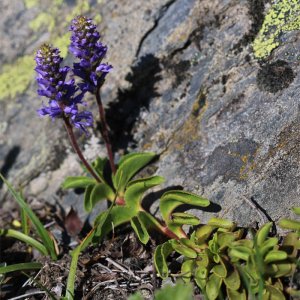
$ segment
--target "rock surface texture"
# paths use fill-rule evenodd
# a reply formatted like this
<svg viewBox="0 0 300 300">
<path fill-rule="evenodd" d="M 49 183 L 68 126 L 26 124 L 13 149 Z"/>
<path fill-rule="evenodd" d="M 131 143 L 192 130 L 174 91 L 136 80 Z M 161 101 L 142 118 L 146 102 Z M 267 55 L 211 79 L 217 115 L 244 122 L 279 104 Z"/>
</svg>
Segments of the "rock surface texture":
<svg viewBox="0 0 300 300">
<path fill-rule="evenodd" d="M 114 66 L 114 71 L 108 75 L 102 91 L 102 97 L 106 107 L 106 115 L 116 160 L 123 154 L 132 151 L 148 151 L 160 154 L 160 158 L 142 172 L 143 176 L 157 174 L 167 178 L 163 185 L 154 189 L 145 199 L 144 206 L 153 213 L 157 212 L 158 201 L 163 192 L 171 188 L 183 189 L 203 196 L 213 203 L 205 209 L 193 208 L 191 212 L 198 216 L 203 224 L 215 216 L 239 222 L 239 226 L 246 226 L 256 220 L 261 221 L 256 211 L 244 200 L 243 195 L 250 199 L 275 223 L 282 217 L 294 217 L 288 208 L 299 205 L 300 187 L 300 158 L 299 154 L 300 130 L 298 75 L 300 50 L 299 31 L 293 30 L 280 35 L 280 45 L 273 50 L 271 56 L 262 60 L 256 59 L 251 45 L 258 35 L 266 14 L 275 2 L 260 0 L 177 0 L 122 1 L 116 0 L 64 2 L 58 8 L 56 25 L 49 31 L 49 24 L 42 24 L 36 30 L 30 22 L 51 7 L 52 1 L 41 0 L 39 4 L 30 6 L 30 1 L 14 0 L 2 0 L 0 4 L 0 30 L 2 39 L 0 58 L 1 78 L 27 55 L 31 59 L 37 47 L 44 42 L 59 41 L 61 37 L 68 32 L 67 12 L 81 8 L 89 17 L 103 16 L 99 28 L 103 43 L 108 45 L 108 52 L 105 60 Z M 38 117 L 35 110 L 40 108 L 42 99 L 37 97 L 33 71 L 29 75 L 29 82 L 24 89 L 12 95 L 0 87 L 1 95 L 0 149 L 1 173 L 16 186 L 20 183 L 25 187 L 25 193 L 53 203 L 60 197 L 65 205 L 76 205 L 83 219 L 82 194 L 76 191 L 61 191 L 60 184 L 65 177 L 82 174 L 61 122 Z M 95 125 L 91 138 L 79 138 L 87 158 L 92 159 L 97 155 L 104 156 L 106 152 L 102 138 Z M 10 197 L 5 188 L 1 183 L 1 202 L 8 206 Z M 88 107 L 97 115 L 95 101 L 87 96 Z M 68 53 L 65 64 L 71 64 L 73 57 Z M 95 214 L 106 206 L 98 203 Z M 13 86 L 25 83 L 14 79 Z"/>
</svg>

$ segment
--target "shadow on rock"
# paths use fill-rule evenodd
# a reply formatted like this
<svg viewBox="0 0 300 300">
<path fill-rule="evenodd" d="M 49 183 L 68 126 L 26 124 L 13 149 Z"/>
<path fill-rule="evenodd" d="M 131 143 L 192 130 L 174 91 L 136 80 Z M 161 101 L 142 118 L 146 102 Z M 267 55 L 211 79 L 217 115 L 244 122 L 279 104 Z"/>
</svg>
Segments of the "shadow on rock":
<svg viewBox="0 0 300 300">
<path fill-rule="evenodd" d="M 11 169 L 14 164 L 15 163 L 18 156 L 21 148 L 18 146 L 14 146 L 8 153 L 5 158 L 4 161 L 4 163 L 1 169 L 0 168 L 0 173 L 6 178 L 10 169 Z M 3 181 L 1 179 L 0 184 L 0 189 L 1 189 L 3 185 Z"/>
<path fill-rule="evenodd" d="M 132 72 L 127 75 L 125 79 L 131 84 L 130 89 L 124 90 L 118 89 L 118 97 L 117 101 L 111 103 L 105 112 L 108 125 L 110 129 L 110 139 L 112 143 L 113 152 L 123 148 L 125 151 L 128 146 L 132 148 L 136 148 L 136 141 L 132 138 L 135 130 L 135 125 L 140 115 L 143 110 L 148 110 L 150 101 L 155 97 L 159 96 L 155 86 L 156 83 L 161 80 L 161 76 L 159 74 L 161 70 L 159 63 L 159 59 L 150 54 L 140 58 L 137 65 L 132 67 Z"/>
</svg>

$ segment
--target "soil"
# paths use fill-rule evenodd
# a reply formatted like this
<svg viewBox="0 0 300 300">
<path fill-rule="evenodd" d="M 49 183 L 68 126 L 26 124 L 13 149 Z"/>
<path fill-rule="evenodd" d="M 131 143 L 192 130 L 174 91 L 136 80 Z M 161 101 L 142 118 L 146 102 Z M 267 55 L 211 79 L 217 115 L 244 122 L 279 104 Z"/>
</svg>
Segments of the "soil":
<svg viewBox="0 0 300 300">
<path fill-rule="evenodd" d="M 78 263 L 75 284 L 75 299 L 123 300 L 138 290 L 142 293 L 144 299 L 153 299 L 154 290 L 161 287 L 162 281 L 158 276 L 155 270 L 152 257 L 157 243 L 163 243 L 162 237 L 152 232 L 153 239 L 146 246 L 140 242 L 129 225 L 116 228 L 114 235 L 110 234 L 96 247 L 89 246 L 81 252 Z M 53 207 L 46 204 L 42 205 L 38 204 L 30 206 L 44 224 L 51 224 L 47 228 L 56 238 L 59 251 L 59 257 L 58 261 L 53 261 L 50 256 L 44 256 L 24 243 L 13 238 L 0 237 L 1 246 L 0 253 L 1 261 L 9 265 L 27 262 L 38 262 L 43 264 L 43 268 L 39 271 L 26 272 L 38 281 L 58 298 L 64 296 L 72 258 L 68 253 L 77 246 L 89 232 L 90 228 L 84 227 L 78 236 L 73 237 L 68 234 L 69 230 L 65 229 L 63 217 L 65 213 L 57 210 Z M 6 274 L 6 280 L 0 293 L 1 299 L 9 299 L 27 294 L 29 299 L 47 299 L 47 297 L 37 285 L 20 272 Z M 13 225 L 14 220 L 20 221 L 20 215 L 17 207 L 9 211 L 0 209 L 0 228 L 9 229 L 21 229 Z M 30 236 L 37 238 L 31 231 Z M 175 270 L 179 271 L 175 263 Z"/>
</svg>

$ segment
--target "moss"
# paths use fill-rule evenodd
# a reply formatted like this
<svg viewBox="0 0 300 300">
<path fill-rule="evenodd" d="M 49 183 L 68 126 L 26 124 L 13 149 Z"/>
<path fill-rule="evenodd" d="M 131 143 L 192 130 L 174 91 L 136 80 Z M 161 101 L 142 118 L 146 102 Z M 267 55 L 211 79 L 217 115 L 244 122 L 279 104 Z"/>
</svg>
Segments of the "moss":
<svg viewBox="0 0 300 300">
<path fill-rule="evenodd" d="M 279 38 L 281 34 L 289 31 L 296 30 L 300 29 L 300 4 L 298 0 L 281 0 L 281 1 L 273 5 L 265 17 L 264 22 L 259 32 L 259 35 L 252 45 L 254 50 L 254 54 L 256 58 L 261 59 L 267 58 L 275 48 L 277 48 L 280 44 Z"/>
<path fill-rule="evenodd" d="M 34 6 L 38 6 L 39 5 L 39 1 L 37 0 L 24 0 L 25 4 L 25 7 L 28 9 Z"/>
</svg>

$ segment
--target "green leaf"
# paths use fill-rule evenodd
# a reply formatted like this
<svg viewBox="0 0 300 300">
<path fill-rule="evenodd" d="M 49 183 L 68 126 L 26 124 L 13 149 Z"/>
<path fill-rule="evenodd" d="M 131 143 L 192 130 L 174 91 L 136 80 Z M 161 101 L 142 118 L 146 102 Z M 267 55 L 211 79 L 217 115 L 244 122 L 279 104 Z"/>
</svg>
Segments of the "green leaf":
<svg viewBox="0 0 300 300">
<path fill-rule="evenodd" d="M 27 263 L 23 263 L 17 264 L 1 267 L 0 268 L 0 274 L 5 274 L 9 272 L 19 271 L 22 270 L 26 270 L 41 269 L 43 266 L 43 264 L 39 263 L 34 263 L 31 262 Z"/>
<path fill-rule="evenodd" d="M 53 260 L 57 260 L 57 256 L 53 241 L 51 239 L 45 228 L 44 228 L 42 224 L 29 207 L 25 202 L 19 195 L 9 184 L 2 175 L 1 173 L 0 176 L 11 192 L 18 203 L 25 212 L 35 227 L 38 232 L 40 238 L 42 239 L 43 243 L 47 250 L 47 254 L 51 255 L 51 256 Z"/>
<path fill-rule="evenodd" d="M 223 233 L 218 236 L 216 241 L 219 246 L 219 248 L 224 248 L 224 247 L 228 246 L 229 243 L 234 241 L 234 240 L 238 238 L 238 232 L 231 232 L 227 233 Z M 222 249 L 218 249 L 220 250 Z"/>
<path fill-rule="evenodd" d="M 153 177 L 144 178 L 131 181 L 128 184 L 125 192 L 124 199 L 126 203 L 126 205 L 130 207 L 136 211 L 137 212 L 142 210 L 141 199 L 144 193 L 149 189 L 153 187 L 163 183 L 165 179 L 163 177 L 159 176 L 151 176 Z"/>
<path fill-rule="evenodd" d="M 264 262 L 267 264 L 271 262 L 283 260 L 287 258 L 287 253 L 283 251 L 280 251 L 273 250 L 269 251 L 266 255 L 264 259 Z"/>
<path fill-rule="evenodd" d="M 90 184 L 86 187 L 84 195 L 84 208 L 86 212 L 88 210 L 86 209 L 91 209 L 90 199 L 92 191 L 95 186 L 95 184 Z"/>
<path fill-rule="evenodd" d="M 173 251 L 173 248 L 171 244 L 167 242 L 163 244 L 158 246 L 157 247 L 154 254 L 154 262 L 158 273 L 162 279 L 164 279 L 168 278 L 169 274 L 168 265 L 167 267 L 166 259 L 169 254 Z"/>
<path fill-rule="evenodd" d="M 113 175 L 112 174 L 112 179 L 115 189 L 117 184 L 120 180 L 119 194 L 119 195 L 123 197 L 126 184 L 131 179 L 133 175 L 150 162 L 156 155 L 155 153 L 131 153 L 126 155 L 118 162 L 117 166 L 118 168 L 115 176 Z M 120 182 L 121 173 L 123 172 L 122 178 Z"/>
<path fill-rule="evenodd" d="M 99 178 L 102 182 L 102 183 L 106 183 L 104 176 L 104 168 L 108 160 L 106 157 L 100 158 L 101 157 L 97 157 L 92 164 L 92 167 L 95 172 Z"/>
<path fill-rule="evenodd" d="M 3 235 L 9 237 L 13 237 L 22 241 L 28 244 L 33 247 L 37 250 L 43 255 L 48 255 L 48 252 L 45 246 L 33 238 L 21 232 L 15 230 L 9 229 L 1 229 L 0 232 L 0 236 Z"/>
<path fill-rule="evenodd" d="M 260 227 L 255 236 L 255 240 L 257 244 L 258 247 L 260 247 L 265 241 L 269 233 L 270 228 L 271 228 L 273 223 L 271 222 Z"/>
<path fill-rule="evenodd" d="M 136 291 L 138 292 L 135 292 L 135 294 L 130 296 L 128 299 L 129 300 L 144 300 L 144 297 L 143 299 L 142 295 L 140 291 Z"/>
<path fill-rule="evenodd" d="M 143 211 L 139 211 L 137 215 L 140 221 L 146 229 L 154 229 L 158 230 L 162 232 L 161 230 L 162 226 L 160 224 L 152 215 L 148 213 Z M 132 209 L 131 210 L 132 212 Z"/>
<path fill-rule="evenodd" d="M 94 234 L 95 230 L 99 230 L 100 229 L 104 226 L 107 219 L 113 208 L 117 198 L 118 192 L 118 187 L 112 204 L 112 205 L 105 213 L 102 217 L 100 221 L 98 222 L 84 239 L 81 244 L 70 253 L 73 257 L 71 262 L 67 285 L 65 298 L 69 300 L 74 298 L 74 287 L 76 274 L 77 264 L 80 252 L 86 247 L 92 238 Z M 122 178 L 122 173 L 121 176 Z M 118 186 L 119 187 L 120 183 Z"/>
<path fill-rule="evenodd" d="M 41 289 L 45 291 L 48 296 L 53 300 L 57 300 L 48 289 L 44 286 L 38 281 L 36 280 L 32 277 L 31 276 L 24 272 L 21 272 L 25 275 L 38 285 Z M 59 299 L 61 300 L 61 298 Z"/>
<path fill-rule="evenodd" d="M 194 260 L 187 260 L 182 264 L 181 271 L 182 274 L 186 273 L 188 274 L 183 275 L 182 280 L 187 283 L 190 282 L 192 273 L 196 264 L 196 261 Z"/>
<path fill-rule="evenodd" d="M 96 231 L 93 238 L 93 244 L 96 244 L 103 240 L 106 235 L 112 230 L 112 223 L 114 224 L 114 228 L 126 222 L 129 222 L 135 215 L 135 213 L 131 208 L 123 206 L 114 206 L 111 211 L 109 216 L 107 218 L 107 222 L 106 220 L 105 226 L 102 227 L 100 231 L 96 230 Z M 106 211 L 98 215 L 94 221 L 94 226 L 102 219 L 106 212 Z"/>
<path fill-rule="evenodd" d="M 293 230 L 297 231 L 300 230 L 300 222 L 298 221 L 287 219 L 281 219 L 279 223 L 279 226 L 286 229 Z"/>
<path fill-rule="evenodd" d="M 291 207 L 291 209 L 292 211 L 300 216 L 300 207 L 293 206 L 295 207 Z"/>
<path fill-rule="evenodd" d="M 155 295 L 154 300 L 191 300 L 193 299 L 192 294 L 193 296 L 193 286 L 190 284 L 184 285 L 182 281 L 178 280 L 175 286 L 172 286 L 168 284 L 164 286 L 161 290 L 157 290 L 157 291 Z M 130 299 L 128 300 L 134 300 L 132 299 L 128 298 Z"/>
<path fill-rule="evenodd" d="M 63 189 L 74 188 L 84 188 L 88 186 L 90 184 L 96 184 L 97 182 L 97 181 L 89 177 L 85 176 L 78 176 L 74 177 L 67 177 L 61 185 L 61 186 Z"/>
<path fill-rule="evenodd" d="M 229 300 L 245 300 L 247 299 L 246 290 L 243 288 L 242 288 L 238 290 L 233 290 L 227 287 L 227 294 L 229 298 Z"/>
<path fill-rule="evenodd" d="M 270 292 L 270 295 L 269 300 L 286 300 L 286 298 L 280 290 L 275 288 L 274 286 L 270 285 L 265 285 L 266 289 Z"/>
<path fill-rule="evenodd" d="M 209 278 L 209 279 L 206 285 L 206 289 L 207 295 L 209 300 L 215 300 L 218 296 L 222 282 L 222 278 L 217 276 L 218 275 L 212 274 Z"/>
<path fill-rule="evenodd" d="M 235 258 L 241 259 L 247 261 L 248 261 L 249 258 L 252 252 L 249 248 L 241 246 L 240 247 L 236 247 L 231 249 L 230 253 L 230 257 Z"/>
<path fill-rule="evenodd" d="M 202 245 L 204 243 L 214 230 L 214 227 L 209 225 L 205 225 L 203 226 L 202 226 L 196 231 L 197 245 Z"/>
<path fill-rule="evenodd" d="M 99 201 L 107 199 L 108 200 L 113 201 L 115 195 L 113 191 L 107 184 L 103 183 L 99 183 L 92 189 L 91 193 L 90 190 L 90 184 L 88 187 L 88 192 L 87 197 L 84 197 L 84 207 L 85 211 L 89 213 L 93 208 Z M 88 196 L 89 192 L 90 194 L 90 198 Z"/>
<path fill-rule="evenodd" d="M 139 239 L 143 244 L 147 244 L 147 243 L 149 240 L 149 235 L 146 229 L 140 221 L 138 217 L 136 216 L 134 216 L 131 220 L 131 225 L 134 230 L 136 233 Z"/>
<path fill-rule="evenodd" d="M 198 286 L 202 289 L 204 289 L 206 285 L 207 282 L 208 272 L 207 268 L 203 267 L 198 267 L 195 273 L 195 280 Z"/>
<path fill-rule="evenodd" d="M 276 272 L 273 273 L 275 274 L 272 274 L 273 277 L 278 278 L 284 276 L 292 276 L 294 273 L 295 266 L 288 262 L 290 261 L 283 260 L 276 263 L 276 268 L 277 268 Z"/>
<path fill-rule="evenodd" d="M 227 270 L 225 265 L 221 257 L 219 258 L 220 260 L 220 264 L 217 265 L 213 267 L 213 271 L 215 275 L 216 274 L 218 277 L 225 278 L 227 275 Z"/>
<path fill-rule="evenodd" d="M 194 205 L 199 206 L 205 207 L 209 205 L 210 203 L 208 200 L 201 197 L 195 194 L 183 191 L 169 191 L 165 193 L 164 193 L 162 197 L 159 205 L 161 212 L 162 216 L 166 223 L 168 225 L 172 213 L 174 209 L 181 205 L 186 204 Z"/>
<path fill-rule="evenodd" d="M 194 216 L 189 214 L 183 213 L 173 213 L 172 216 L 172 220 L 170 220 L 167 227 L 180 238 L 186 236 L 182 228 L 183 225 L 192 225 L 194 226 L 200 224 L 200 220 Z"/>
<path fill-rule="evenodd" d="M 168 241 L 172 246 L 173 249 L 177 252 L 189 258 L 196 258 L 197 256 L 197 255 L 196 251 L 185 246 L 180 243 L 179 243 L 177 239 L 173 239 Z"/>
<path fill-rule="evenodd" d="M 241 284 L 241 282 L 239 274 L 237 269 L 236 266 L 232 266 L 230 270 L 227 270 L 227 274 L 226 278 L 223 279 L 225 284 L 226 284 L 227 288 L 228 289 L 236 291 L 240 288 Z"/>
<path fill-rule="evenodd" d="M 228 229 L 232 227 L 233 225 L 234 227 L 234 223 L 226 219 L 216 218 L 217 217 L 212 217 L 209 221 L 207 225 L 211 225 L 212 226 L 224 228 Z"/>
<path fill-rule="evenodd" d="M 268 250 L 272 248 L 276 245 L 277 245 L 278 241 L 278 238 L 272 237 L 274 238 L 270 238 L 263 243 L 260 247 L 259 249 L 259 253 L 262 257 L 266 254 Z"/>
<path fill-rule="evenodd" d="M 25 212 L 22 208 L 20 208 L 21 214 L 21 218 L 22 230 L 25 235 L 28 235 L 28 221 L 27 216 Z M 23 195 L 23 191 L 21 185 L 20 188 L 20 196 L 23 200 L 25 202 Z"/>
</svg>

